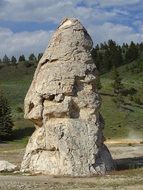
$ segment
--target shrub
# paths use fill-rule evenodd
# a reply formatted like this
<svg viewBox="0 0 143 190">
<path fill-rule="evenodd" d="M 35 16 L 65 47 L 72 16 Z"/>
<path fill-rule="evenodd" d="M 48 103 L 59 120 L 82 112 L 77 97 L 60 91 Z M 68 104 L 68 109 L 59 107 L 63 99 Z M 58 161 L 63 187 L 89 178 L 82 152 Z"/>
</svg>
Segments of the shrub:
<svg viewBox="0 0 143 190">
<path fill-rule="evenodd" d="M 139 96 L 135 96 L 133 99 L 133 100 L 135 103 L 140 105 L 142 103 L 140 97 Z"/>
<path fill-rule="evenodd" d="M 16 109 L 17 112 L 19 113 L 23 113 L 23 107 L 22 109 L 19 105 Z"/>
<path fill-rule="evenodd" d="M 11 109 L 7 100 L 5 96 L 4 98 L 4 96 L 1 92 L 0 97 L 0 140 L 6 140 L 10 138 L 12 134 L 12 130 L 13 124 L 11 114 Z"/>
</svg>

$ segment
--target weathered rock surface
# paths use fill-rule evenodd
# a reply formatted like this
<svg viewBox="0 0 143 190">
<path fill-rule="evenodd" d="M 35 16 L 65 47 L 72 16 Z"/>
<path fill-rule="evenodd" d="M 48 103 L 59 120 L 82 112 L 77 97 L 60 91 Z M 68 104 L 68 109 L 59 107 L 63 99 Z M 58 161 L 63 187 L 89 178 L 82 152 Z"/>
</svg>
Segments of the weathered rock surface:
<svg viewBox="0 0 143 190">
<path fill-rule="evenodd" d="M 9 161 L 1 160 L 0 161 L 0 172 L 8 172 L 6 171 L 11 172 L 15 170 L 16 170 L 17 166 L 8 162 Z"/>
<path fill-rule="evenodd" d="M 21 167 L 21 171 L 41 172 L 46 174 L 80 176 L 105 173 L 105 171 L 113 169 L 113 161 L 109 152 L 105 145 L 103 144 L 104 140 L 102 132 L 104 125 L 103 119 L 99 112 L 101 100 L 96 88 L 96 82 L 98 79 L 97 69 L 92 59 L 91 52 L 93 43 L 88 33 L 78 20 L 74 19 L 65 19 L 60 25 L 53 35 L 48 47 L 40 61 L 35 73 L 31 86 L 25 98 L 25 118 L 34 122 L 36 129 L 28 143 Z"/>
</svg>

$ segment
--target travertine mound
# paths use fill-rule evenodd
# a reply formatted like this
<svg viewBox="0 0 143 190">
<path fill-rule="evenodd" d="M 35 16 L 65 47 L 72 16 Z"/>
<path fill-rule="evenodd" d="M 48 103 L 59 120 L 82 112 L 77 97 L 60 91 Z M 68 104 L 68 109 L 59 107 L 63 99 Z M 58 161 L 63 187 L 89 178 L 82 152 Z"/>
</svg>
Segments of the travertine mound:
<svg viewBox="0 0 143 190">
<path fill-rule="evenodd" d="M 53 35 L 48 47 L 40 61 L 36 71 L 30 88 L 25 99 L 25 118 L 31 120 L 35 125 L 36 129 L 28 143 L 21 167 L 21 171 L 41 172 L 42 173 L 56 175 L 60 175 L 83 176 L 95 174 L 103 174 L 107 170 L 111 170 L 113 167 L 113 161 L 109 152 L 105 145 L 103 143 L 104 140 L 102 132 L 104 125 L 103 119 L 99 112 L 101 100 L 96 88 L 96 82 L 98 77 L 96 67 L 92 60 L 91 53 L 93 43 L 88 33 L 78 20 L 74 19 L 65 19 L 60 25 Z"/>
</svg>

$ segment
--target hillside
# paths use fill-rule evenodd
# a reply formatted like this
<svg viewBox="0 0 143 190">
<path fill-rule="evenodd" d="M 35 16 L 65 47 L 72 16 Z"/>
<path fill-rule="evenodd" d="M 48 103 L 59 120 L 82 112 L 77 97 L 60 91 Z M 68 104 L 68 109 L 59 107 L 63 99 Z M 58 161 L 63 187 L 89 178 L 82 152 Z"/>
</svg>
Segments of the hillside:
<svg viewBox="0 0 143 190">
<path fill-rule="evenodd" d="M 104 131 L 106 138 L 110 139 L 119 138 L 139 138 L 143 137 L 143 119 L 142 114 L 143 110 L 143 106 L 138 104 L 131 100 L 130 102 L 129 95 L 124 97 L 125 103 L 122 109 L 117 108 L 114 102 L 112 101 L 114 96 L 112 87 L 111 86 L 112 81 L 111 76 L 111 72 L 107 73 L 102 75 L 101 76 L 102 89 L 100 91 L 101 96 L 103 101 L 101 111 L 106 123 L 106 126 Z M 12 110 L 12 114 L 15 126 L 15 133 L 19 132 L 22 134 L 15 138 L 22 144 L 27 142 L 27 137 L 33 130 L 32 123 L 23 119 L 23 113 L 22 111 L 24 98 L 31 82 L 34 72 L 35 68 L 34 66 L 28 67 L 28 68 L 21 64 L 19 64 L 18 67 L 12 66 L 7 66 L 1 69 L 0 70 L 0 87 L 4 92 L 10 103 Z M 143 85 L 143 72 L 133 74 L 131 71 L 127 71 L 127 66 L 129 65 L 125 65 L 118 68 L 120 74 L 123 79 L 123 84 L 127 89 L 134 88 L 138 91 L 132 96 L 135 96 Z M 132 63 L 136 65 L 136 62 Z"/>
<path fill-rule="evenodd" d="M 143 72 L 133 74 L 132 72 L 126 70 L 127 65 L 123 66 L 119 67 L 118 70 L 122 79 L 123 79 L 123 83 L 124 87 L 130 91 L 130 89 L 136 89 L 136 92 L 132 94 L 132 96 L 130 93 L 126 96 L 124 96 L 125 106 L 124 104 L 122 109 L 118 109 L 112 100 L 115 97 L 112 97 L 113 93 L 113 90 L 111 86 L 112 81 L 111 76 L 111 72 L 108 73 L 101 76 L 102 89 L 100 91 L 102 98 L 103 102 L 102 106 L 101 111 L 104 117 L 106 124 L 105 130 L 104 130 L 106 138 L 116 138 L 118 137 L 135 139 L 139 138 L 140 140 L 143 136 L 143 119 L 142 115 L 143 111 L 143 105 L 138 104 L 133 101 L 130 100 L 131 95 L 132 97 L 135 98 L 139 93 L 143 87 Z M 131 64 L 136 64 L 136 62 L 128 64 L 129 68 Z"/>
</svg>

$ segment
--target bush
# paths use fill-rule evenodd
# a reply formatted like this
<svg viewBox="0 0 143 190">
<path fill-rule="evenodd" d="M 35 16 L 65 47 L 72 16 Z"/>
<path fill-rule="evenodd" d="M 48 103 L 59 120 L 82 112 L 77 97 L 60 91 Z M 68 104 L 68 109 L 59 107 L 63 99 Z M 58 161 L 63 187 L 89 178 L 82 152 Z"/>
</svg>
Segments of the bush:
<svg viewBox="0 0 143 190">
<path fill-rule="evenodd" d="M 0 71 L 4 66 L 5 65 L 0 65 Z"/>
<path fill-rule="evenodd" d="M 139 96 L 135 96 L 134 98 L 133 96 L 133 100 L 136 104 L 140 104 L 138 105 L 142 104 L 141 100 Z"/>
<path fill-rule="evenodd" d="M 121 90 L 123 91 L 119 92 L 124 96 L 132 96 L 136 94 L 137 94 L 138 91 L 134 88 L 133 87 L 131 88 L 127 89 L 125 88 Z"/>
<path fill-rule="evenodd" d="M 16 109 L 17 112 L 19 113 L 23 113 L 23 107 L 22 109 L 19 105 Z"/>
<path fill-rule="evenodd" d="M 29 68 L 30 67 L 34 66 L 34 62 L 30 61 L 25 61 L 24 63 L 25 67 Z"/>
<path fill-rule="evenodd" d="M 132 95 L 128 95 L 128 97 L 129 101 L 133 101 L 134 99 Z"/>
<path fill-rule="evenodd" d="M 116 104 L 117 108 L 121 108 L 124 103 L 125 103 L 122 95 L 120 94 L 117 95 L 111 100 Z"/>
<path fill-rule="evenodd" d="M 4 96 L 1 92 L 0 97 L 0 140 L 6 140 L 10 138 L 12 134 L 12 130 L 13 124 L 11 114 L 11 109 L 7 100 L 5 96 L 4 98 Z"/>
</svg>

